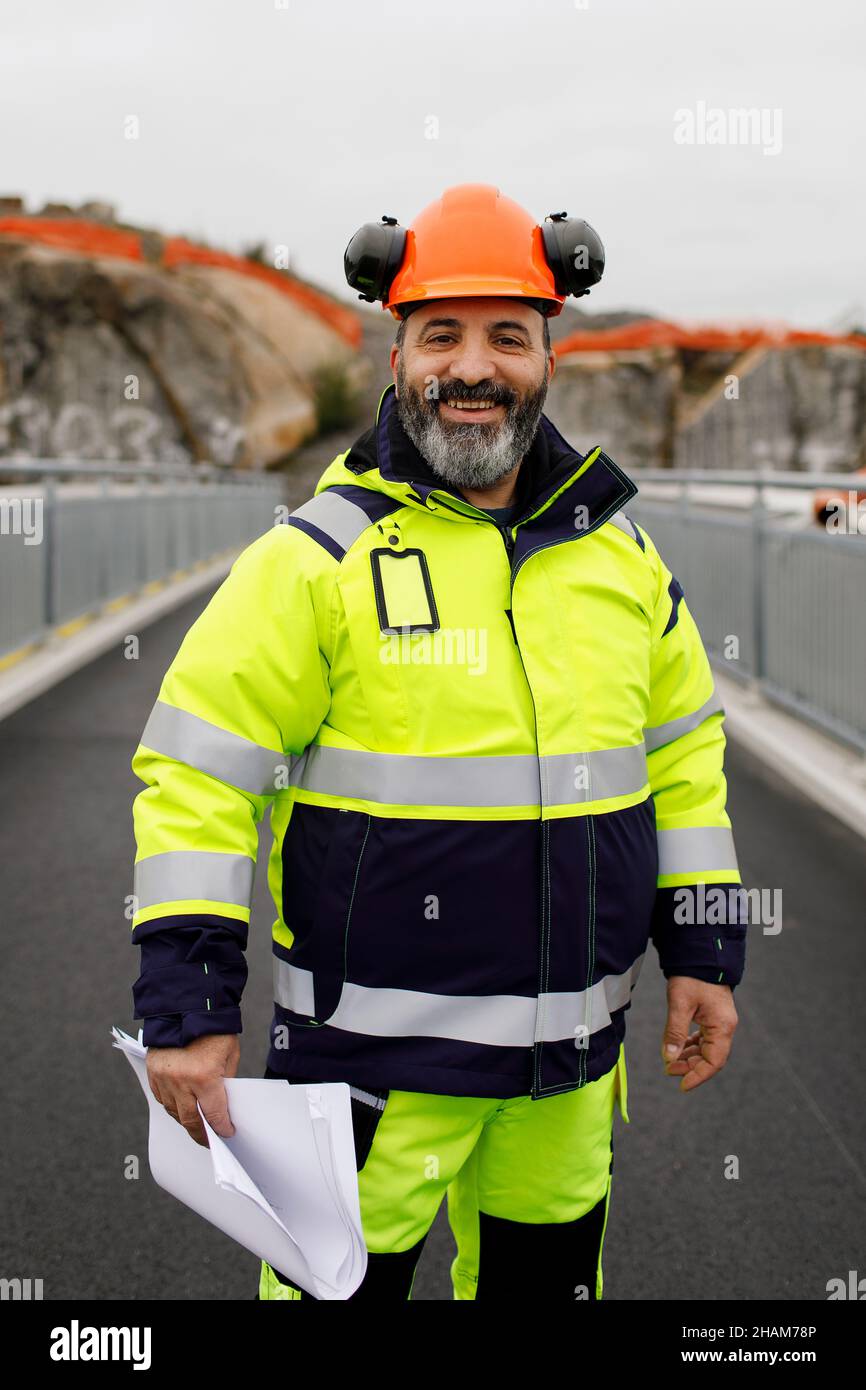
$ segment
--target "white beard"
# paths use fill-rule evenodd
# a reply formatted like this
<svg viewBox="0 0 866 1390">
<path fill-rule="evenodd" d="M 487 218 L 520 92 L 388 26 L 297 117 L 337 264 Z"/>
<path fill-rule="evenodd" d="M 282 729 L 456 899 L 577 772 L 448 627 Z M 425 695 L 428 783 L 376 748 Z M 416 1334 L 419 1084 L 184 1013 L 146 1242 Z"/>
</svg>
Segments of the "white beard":
<svg viewBox="0 0 866 1390">
<path fill-rule="evenodd" d="M 523 451 L 515 442 L 513 423 L 507 420 L 495 425 L 479 424 L 444 425 L 437 414 L 432 414 L 427 427 L 419 431 L 404 420 L 404 427 L 418 450 L 436 474 L 456 488 L 481 489 L 492 486 L 521 462 Z"/>
<path fill-rule="evenodd" d="M 535 436 L 547 391 L 548 374 L 534 399 L 516 410 L 509 408 L 503 421 L 499 424 L 443 423 L 436 407 L 421 403 L 421 396 L 406 385 L 402 364 L 398 363 L 398 413 L 404 430 L 433 472 L 456 489 L 484 489 L 493 485 L 520 465 Z"/>
</svg>

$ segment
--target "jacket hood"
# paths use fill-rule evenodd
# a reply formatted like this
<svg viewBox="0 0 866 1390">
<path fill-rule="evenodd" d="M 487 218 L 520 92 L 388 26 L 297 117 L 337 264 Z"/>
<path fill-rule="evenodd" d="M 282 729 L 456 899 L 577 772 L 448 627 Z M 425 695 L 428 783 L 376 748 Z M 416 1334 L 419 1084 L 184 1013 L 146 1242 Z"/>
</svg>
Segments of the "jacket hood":
<svg viewBox="0 0 866 1390">
<path fill-rule="evenodd" d="M 375 424 L 359 436 L 349 451 L 334 459 L 322 475 L 315 489 L 316 494 L 338 484 L 359 485 L 383 493 L 412 507 L 437 511 L 437 497 L 445 503 L 444 514 L 458 518 L 460 510 L 473 517 L 479 512 L 461 493 L 434 473 L 403 428 L 399 418 L 395 386 L 391 382 L 380 395 Z M 516 519 L 535 515 L 568 489 L 576 487 L 575 495 L 569 498 L 569 505 L 586 504 L 590 514 L 590 528 L 637 494 L 637 486 L 598 446 L 584 457 L 565 440 L 546 415 L 542 414 L 536 434 L 519 471 L 516 498 Z M 456 499 L 456 509 L 447 499 Z"/>
</svg>

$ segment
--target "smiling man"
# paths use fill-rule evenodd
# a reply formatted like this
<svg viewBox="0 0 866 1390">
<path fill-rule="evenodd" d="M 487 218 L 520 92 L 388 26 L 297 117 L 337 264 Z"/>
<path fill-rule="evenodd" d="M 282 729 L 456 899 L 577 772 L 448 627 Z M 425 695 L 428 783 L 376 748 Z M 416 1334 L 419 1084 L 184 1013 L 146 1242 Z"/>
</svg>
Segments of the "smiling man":
<svg viewBox="0 0 866 1390">
<path fill-rule="evenodd" d="M 705 886 L 741 884 L 725 800 L 723 708 L 685 595 L 647 534 L 623 510 L 638 489 L 601 447 L 580 454 L 542 412 L 554 364 L 546 318 L 600 279 L 604 251 L 589 224 L 555 213 L 541 224 L 493 187 L 451 188 L 404 230 L 391 217 L 360 229 L 345 252 L 348 281 L 400 321 L 376 421 L 324 473 L 312 498 L 245 552 L 185 639 L 165 678 L 132 765 L 146 786 L 136 800 L 136 941 L 143 953 L 135 994 L 154 1094 L 199 1143 L 205 1140 L 197 1102 L 218 1134 L 232 1134 L 223 1078 L 236 1075 L 257 823 L 270 805 L 275 1008 L 266 1076 L 294 1083 L 344 1081 L 350 1088 L 367 1272 L 353 1299 L 381 1303 L 409 1299 L 418 1258 L 444 1195 L 458 1249 L 451 1271 L 455 1299 L 562 1303 L 602 1297 L 601 1255 L 612 1186 L 614 1104 L 626 1119 L 625 1016 L 651 939 L 668 985 L 663 1064 L 689 1093 L 726 1064 L 737 1019 L 732 993 L 744 970 L 745 932 L 736 892 L 730 921 L 702 920 Z M 263 1263 L 258 1296 L 299 1301 L 317 1297 Z M 418 660 L 419 644 L 436 642 L 435 660 Z"/>
</svg>

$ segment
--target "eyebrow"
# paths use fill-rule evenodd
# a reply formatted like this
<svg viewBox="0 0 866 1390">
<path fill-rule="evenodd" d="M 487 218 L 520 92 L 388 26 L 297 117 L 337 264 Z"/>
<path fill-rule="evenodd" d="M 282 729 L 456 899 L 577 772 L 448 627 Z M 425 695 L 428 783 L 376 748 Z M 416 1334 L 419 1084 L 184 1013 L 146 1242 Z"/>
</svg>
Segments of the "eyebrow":
<svg viewBox="0 0 866 1390">
<path fill-rule="evenodd" d="M 519 321 L 509 320 L 498 320 L 485 324 L 485 328 L 489 331 L 494 330 L 510 329 L 519 331 L 528 337 L 529 329 L 527 325 Z M 460 329 L 463 325 L 460 320 L 453 318 L 434 318 L 426 322 L 419 331 L 422 335 L 432 328 L 437 327 L 445 327 Z"/>
</svg>

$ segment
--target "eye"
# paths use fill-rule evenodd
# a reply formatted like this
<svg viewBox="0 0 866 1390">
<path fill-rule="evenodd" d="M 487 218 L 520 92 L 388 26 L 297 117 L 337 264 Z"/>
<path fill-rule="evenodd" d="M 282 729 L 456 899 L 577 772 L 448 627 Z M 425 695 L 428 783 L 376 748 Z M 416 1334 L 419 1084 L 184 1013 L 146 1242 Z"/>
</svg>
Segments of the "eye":
<svg viewBox="0 0 866 1390">
<path fill-rule="evenodd" d="M 523 346 L 522 340 L 505 336 L 496 340 L 501 344 L 507 345 Z"/>
</svg>

